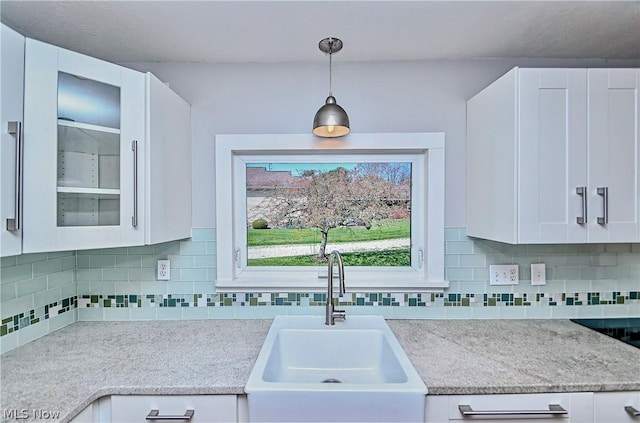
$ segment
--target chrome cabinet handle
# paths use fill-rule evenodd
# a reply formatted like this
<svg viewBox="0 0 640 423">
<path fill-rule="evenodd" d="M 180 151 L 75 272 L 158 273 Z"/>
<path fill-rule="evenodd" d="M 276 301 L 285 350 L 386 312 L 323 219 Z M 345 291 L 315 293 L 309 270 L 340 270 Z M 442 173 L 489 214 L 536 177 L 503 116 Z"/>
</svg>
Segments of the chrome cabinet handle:
<svg viewBox="0 0 640 423">
<path fill-rule="evenodd" d="M 147 416 L 146 415 L 146 420 L 177 420 L 190 421 L 194 414 L 194 409 L 187 409 L 183 415 L 160 415 L 159 410 L 151 410 Z"/>
<path fill-rule="evenodd" d="M 577 224 L 586 224 L 587 222 L 587 204 L 586 187 L 576 187 L 576 194 L 580 196 L 581 196 L 582 210 L 582 216 L 579 216 L 576 218 Z"/>
<path fill-rule="evenodd" d="M 597 223 L 601 225 L 605 225 L 608 224 L 608 187 L 598 187 L 597 190 L 597 194 L 603 197 L 603 216 L 597 218 Z"/>
<path fill-rule="evenodd" d="M 136 140 L 132 141 L 133 161 L 133 196 L 134 204 L 133 208 L 132 225 L 134 228 L 137 227 L 138 221 L 138 145 Z"/>
<path fill-rule="evenodd" d="M 23 170 L 23 151 L 22 122 L 18 121 L 9 121 L 7 127 L 7 133 L 15 137 L 16 141 L 15 168 L 15 193 L 14 216 L 15 217 L 6 219 L 6 230 L 11 231 L 16 231 L 21 229 L 22 217 L 22 206 Z"/>
<path fill-rule="evenodd" d="M 631 416 L 635 418 L 636 417 L 640 417 L 640 410 L 637 409 L 632 406 L 625 406 L 624 408 L 627 413 Z"/>
<path fill-rule="evenodd" d="M 557 404 L 549 404 L 549 410 L 473 410 L 471 406 L 467 404 L 457 406 L 463 417 L 472 416 L 508 416 L 515 415 L 513 416 L 532 415 L 568 415 L 568 411 L 559 405 Z"/>
</svg>

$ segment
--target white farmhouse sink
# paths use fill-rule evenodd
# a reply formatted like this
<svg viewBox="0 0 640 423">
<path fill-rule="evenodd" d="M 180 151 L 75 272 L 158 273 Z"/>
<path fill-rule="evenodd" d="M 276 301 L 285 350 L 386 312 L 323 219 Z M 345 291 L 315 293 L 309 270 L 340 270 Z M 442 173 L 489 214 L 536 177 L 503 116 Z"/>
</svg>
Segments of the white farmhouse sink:
<svg viewBox="0 0 640 423">
<path fill-rule="evenodd" d="M 278 316 L 274 320 L 245 387 L 248 396 L 249 418 L 250 422 L 293 422 L 328 421 L 351 422 L 396 421 L 401 422 L 424 421 L 425 396 L 427 389 L 383 318 L 379 316 L 348 316 L 346 322 L 336 322 L 335 326 L 325 326 L 323 316 Z"/>
</svg>

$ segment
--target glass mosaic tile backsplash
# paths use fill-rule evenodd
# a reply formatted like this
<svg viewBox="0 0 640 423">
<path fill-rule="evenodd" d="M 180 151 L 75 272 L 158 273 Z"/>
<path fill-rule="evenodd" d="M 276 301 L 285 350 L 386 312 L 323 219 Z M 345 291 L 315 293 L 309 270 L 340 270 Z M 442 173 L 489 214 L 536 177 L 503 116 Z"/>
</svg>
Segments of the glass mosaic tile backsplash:
<svg viewBox="0 0 640 423">
<path fill-rule="evenodd" d="M 224 294 L 215 292 L 216 262 L 215 228 L 193 229 L 191 239 L 150 246 L 54 253 L 33 254 L 2 258 L 0 272 L 2 289 L 0 339 L 3 352 L 78 320 L 130 320 L 228 318 L 265 318 L 288 313 L 323 313 L 327 294 L 301 292 Z M 450 228 L 446 230 L 445 266 L 450 288 L 443 293 L 347 293 L 340 302 L 350 313 L 375 313 L 390 318 L 560 318 L 640 315 L 640 244 L 544 245 L 516 246 L 468 238 L 463 228 Z M 512 286 L 492 286 L 488 284 L 488 265 L 514 263 L 520 264 L 520 284 Z M 547 285 L 531 286 L 530 263 L 546 262 Z M 156 281 L 156 263 L 158 259 L 171 259 L 171 281 Z"/>
</svg>

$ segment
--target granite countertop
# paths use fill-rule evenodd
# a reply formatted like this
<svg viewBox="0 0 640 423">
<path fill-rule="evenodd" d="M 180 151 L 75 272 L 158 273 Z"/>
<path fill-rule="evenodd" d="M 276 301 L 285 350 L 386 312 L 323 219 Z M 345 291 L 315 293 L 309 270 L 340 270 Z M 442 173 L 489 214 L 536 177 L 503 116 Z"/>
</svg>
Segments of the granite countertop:
<svg viewBox="0 0 640 423">
<path fill-rule="evenodd" d="M 60 411 L 62 423 L 68 421 L 96 399 L 106 395 L 123 394 L 157 395 L 180 394 L 188 395 L 203 394 L 242 394 L 251 369 L 271 324 L 271 320 L 188 320 L 182 321 L 108 322 L 78 322 L 0 356 L 1 373 L 1 409 L 39 409 Z"/>
<path fill-rule="evenodd" d="M 567 392 L 587 392 L 640 390 L 640 349 L 566 320 L 387 320 L 389 325 L 429 389 L 429 394 L 438 395 Z"/>
<path fill-rule="evenodd" d="M 255 360 L 271 324 L 271 320 L 200 320 L 194 321 L 109 322 L 78 322 L 0 356 L 2 373 L 1 384 L 2 409 L 44 409 L 61 411 L 61 421 L 67 422 L 98 397 L 117 394 L 161 395 L 176 394 L 242 394 Z M 640 390 L 640 350 L 566 320 L 387 320 L 432 395 Z"/>
</svg>

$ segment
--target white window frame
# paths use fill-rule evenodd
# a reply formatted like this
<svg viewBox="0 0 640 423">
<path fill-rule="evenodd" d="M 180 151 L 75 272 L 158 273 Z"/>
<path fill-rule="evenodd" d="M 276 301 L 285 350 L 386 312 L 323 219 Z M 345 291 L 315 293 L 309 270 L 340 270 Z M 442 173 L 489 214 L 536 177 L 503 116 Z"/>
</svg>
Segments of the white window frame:
<svg viewBox="0 0 640 423">
<path fill-rule="evenodd" d="M 444 133 L 393 133 L 353 134 L 337 139 L 321 139 L 309 134 L 229 135 L 215 136 L 216 175 L 217 292 L 321 292 L 326 290 L 326 266 L 247 266 L 246 187 L 246 163 L 274 161 L 287 162 L 308 161 L 317 155 L 324 163 L 379 161 L 411 161 L 412 168 L 411 266 L 401 267 L 349 266 L 345 270 L 347 290 L 361 292 L 406 292 L 439 291 L 450 286 L 444 276 L 444 188 L 445 184 Z"/>
</svg>

